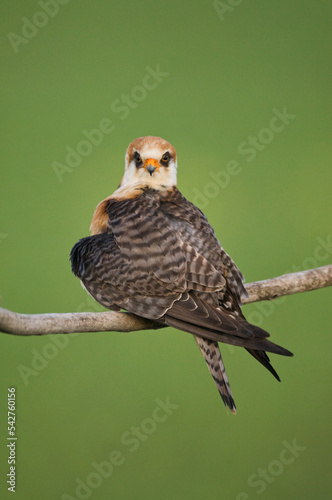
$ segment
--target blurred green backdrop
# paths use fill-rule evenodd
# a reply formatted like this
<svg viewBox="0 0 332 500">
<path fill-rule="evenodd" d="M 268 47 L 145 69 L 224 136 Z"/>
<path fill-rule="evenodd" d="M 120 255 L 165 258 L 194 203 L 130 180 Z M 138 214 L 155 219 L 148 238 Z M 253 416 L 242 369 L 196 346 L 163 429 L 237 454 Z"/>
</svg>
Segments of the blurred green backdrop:
<svg viewBox="0 0 332 500">
<path fill-rule="evenodd" d="M 331 263 L 331 90 L 332 4 L 323 0 L 251 2 L 243 1 L 135 1 L 16 0 L 2 7 L 1 23 L 2 57 L 2 116 L 0 241 L 2 306 L 23 313 L 103 310 L 88 297 L 70 271 L 69 253 L 76 240 L 86 235 L 96 204 L 114 191 L 122 177 L 125 148 L 133 138 L 148 134 L 163 136 L 178 149 L 180 190 L 204 210 L 222 243 L 244 273 L 248 282 Z M 158 332 L 81 334 L 76 336 L 21 338 L 1 334 L 0 448 L 1 498 L 12 498 L 7 490 L 6 405 L 7 387 L 17 388 L 17 500 L 74 498 L 109 499 L 230 499 L 331 498 L 331 288 L 243 308 L 246 315 L 272 333 L 273 340 L 295 352 L 294 359 L 272 357 L 283 382 L 279 384 L 243 350 L 221 346 L 239 414 L 227 414 L 203 360 L 190 335 L 170 329 Z M 113 121 L 102 137 L 94 135 L 95 144 L 81 142 L 106 119 Z M 169 410 L 156 410 L 169 401 Z"/>
</svg>

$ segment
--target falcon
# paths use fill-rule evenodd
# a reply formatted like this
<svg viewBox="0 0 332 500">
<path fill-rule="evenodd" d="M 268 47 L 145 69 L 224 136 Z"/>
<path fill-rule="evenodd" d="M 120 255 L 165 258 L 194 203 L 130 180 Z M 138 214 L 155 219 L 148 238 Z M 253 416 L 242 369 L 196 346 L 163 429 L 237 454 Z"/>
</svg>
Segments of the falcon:
<svg viewBox="0 0 332 500">
<path fill-rule="evenodd" d="M 110 196 L 99 203 L 94 213 L 90 228 L 91 235 L 80 240 L 73 248 L 70 255 L 72 270 L 88 293 L 103 306 L 111 310 L 125 310 L 136 315 L 192 334 L 204 358 L 225 405 L 235 414 L 236 408 L 219 348 L 218 342 L 243 347 L 279 380 L 266 352 L 289 356 L 293 355 L 290 351 L 268 340 L 269 333 L 245 320 L 241 310 L 241 299 L 247 295 L 243 282 L 243 276 L 230 257 L 221 246 L 212 227 L 200 209 L 186 199 L 177 188 L 177 156 L 174 147 L 167 141 L 159 137 L 148 136 L 136 139 L 128 147 L 125 158 L 125 171 L 118 189 Z"/>
</svg>

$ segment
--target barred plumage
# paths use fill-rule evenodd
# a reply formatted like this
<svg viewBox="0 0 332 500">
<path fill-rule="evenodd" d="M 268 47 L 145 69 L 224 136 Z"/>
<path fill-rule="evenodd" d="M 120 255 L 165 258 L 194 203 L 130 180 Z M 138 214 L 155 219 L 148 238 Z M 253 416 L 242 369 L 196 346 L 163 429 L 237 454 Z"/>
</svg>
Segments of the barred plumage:
<svg viewBox="0 0 332 500">
<path fill-rule="evenodd" d="M 270 364 L 266 351 L 289 356 L 289 351 L 267 340 L 268 333 L 246 321 L 240 309 L 241 299 L 246 293 L 243 283 L 243 276 L 232 260 L 222 248 L 204 214 L 181 194 L 175 186 L 177 165 L 175 149 L 166 141 L 153 137 L 136 139 L 127 149 L 125 174 L 120 186 L 113 195 L 103 201 L 98 205 L 91 224 L 92 236 L 81 239 L 73 248 L 71 254 L 72 270 L 90 294 L 107 309 L 124 309 L 140 316 L 192 333 L 204 357 L 225 404 L 235 413 L 235 405 L 219 349 L 218 341 L 244 347 L 279 380 L 278 376 Z M 168 158 L 167 165 L 162 158 Z"/>
</svg>

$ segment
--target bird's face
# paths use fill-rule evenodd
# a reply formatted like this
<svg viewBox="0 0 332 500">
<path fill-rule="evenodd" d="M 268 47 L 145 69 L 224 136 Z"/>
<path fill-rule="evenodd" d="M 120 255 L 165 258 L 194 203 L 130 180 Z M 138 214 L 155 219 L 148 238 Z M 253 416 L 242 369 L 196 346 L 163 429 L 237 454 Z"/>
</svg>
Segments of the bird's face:
<svg viewBox="0 0 332 500">
<path fill-rule="evenodd" d="M 173 146 L 162 138 L 150 136 L 135 139 L 129 146 L 126 153 L 125 162 L 126 162 L 125 171 L 120 187 L 141 186 L 148 186 L 158 190 L 175 186 L 177 182 L 177 165 L 176 152 Z"/>
</svg>

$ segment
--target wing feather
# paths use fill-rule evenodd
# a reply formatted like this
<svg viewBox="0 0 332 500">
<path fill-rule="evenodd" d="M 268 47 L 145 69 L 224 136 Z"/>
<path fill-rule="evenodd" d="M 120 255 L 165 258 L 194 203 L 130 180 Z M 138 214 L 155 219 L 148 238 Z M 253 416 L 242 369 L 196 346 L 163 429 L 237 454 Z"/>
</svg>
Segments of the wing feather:
<svg viewBox="0 0 332 500">
<path fill-rule="evenodd" d="M 233 261 L 222 248 L 206 218 L 200 210 L 184 198 L 177 188 L 165 192 L 143 190 L 138 198 L 117 200 L 110 198 L 103 205 L 104 232 L 80 240 L 73 248 L 71 254 L 72 270 L 92 296 L 109 310 L 122 308 L 140 316 L 148 318 L 193 334 L 219 390 L 225 404 L 235 411 L 235 406 L 217 342 L 243 347 L 279 380 L 278 376 L 273 368 L 265 351 L 288 356 L 293 355 L 288 350 L 269 341 L 267 332 L 245 320 L 240 309 L 241 299 L 246 293 L 243 283 L 243 276 Z"/>
</svg>

